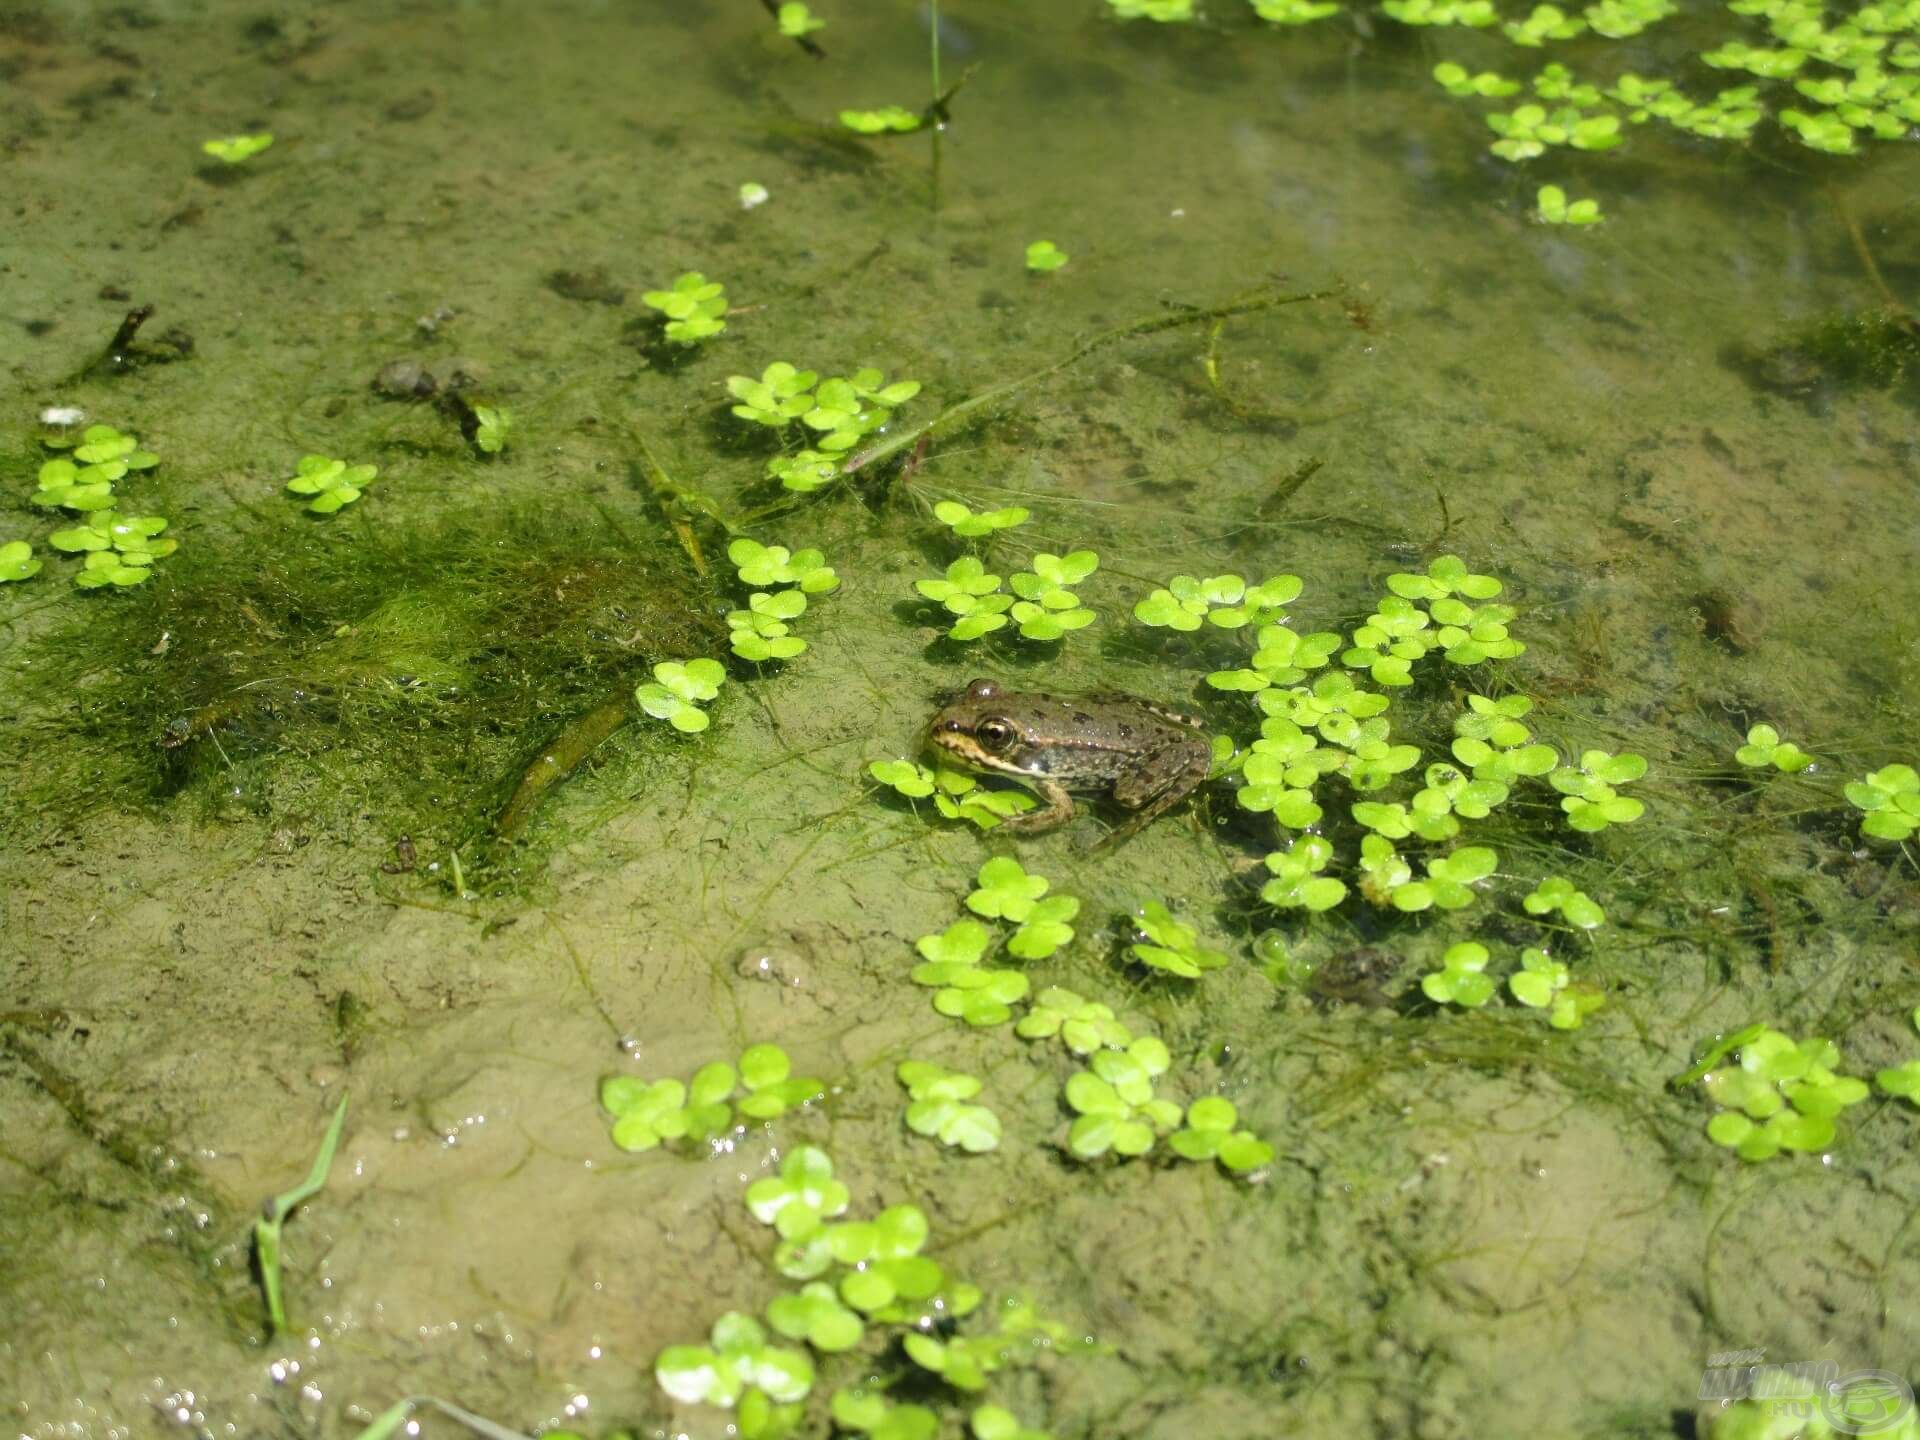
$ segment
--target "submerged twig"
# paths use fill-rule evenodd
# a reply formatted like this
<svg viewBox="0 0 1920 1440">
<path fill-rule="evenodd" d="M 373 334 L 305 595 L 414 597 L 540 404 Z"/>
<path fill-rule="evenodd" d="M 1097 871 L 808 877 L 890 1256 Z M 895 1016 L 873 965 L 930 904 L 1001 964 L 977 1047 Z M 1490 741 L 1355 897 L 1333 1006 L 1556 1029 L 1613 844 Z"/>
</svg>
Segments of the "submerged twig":
<svg viewBox="0 0 1920 1440">
<path fill-rule="evenodd" d="M 570 723 L 527 767 L 494 825 L 496 838 L 512 839 L 526 824 L 548 789 L 567 777 L 628 720 L 630 710 L 625 682 L 615 696 Z"/>
<path fill-rule="evenodd" d="M 934 438 L 983 409 L 1076 364 L 1093 353 L 1124 340 L 1237 315 L 1255 313 L 1286 305 L 1327 299 L 1337 291 L 1325 290 L 1298 293 L 1270 294 L 1203 309 L 1184 310 L 1171 315 L 1153 317 L 1103 331 L 1085 341 L 1060 360 L 1029 373 L 1001 383 L 950 406 L 925 423 L 903 431 L 851 457 L 842 468 L 849 475 L 918 444 L 923 436 Z"/>
</svg>

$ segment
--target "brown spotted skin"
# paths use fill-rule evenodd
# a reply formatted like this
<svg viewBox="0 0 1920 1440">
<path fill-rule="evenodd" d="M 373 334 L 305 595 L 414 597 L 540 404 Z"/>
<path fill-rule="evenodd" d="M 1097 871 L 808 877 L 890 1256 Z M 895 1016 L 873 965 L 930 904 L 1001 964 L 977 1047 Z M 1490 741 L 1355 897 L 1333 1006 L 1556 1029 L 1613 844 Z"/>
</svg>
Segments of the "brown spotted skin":
<svg viewBox="0 0 1920 1440">
<path fill-rule="evenodd" d="M 1184 798 L 1206 779 L 1211 763 L 1211 747 L 1200 720 L 1152 702 L 1118 693 L 1071 697 L 1009 690 L 992 680 L 978 678 L 930 721 L 928 741 L 968 769 L 1015 779 L 1039 793 L 1043 807 L 1003 822 L 1003 828 L 1014 833 L 1035 833 L 1061 825 L 1074 816 L 1072 792 L 1104 792 L 1133 814 L 1107 838 L 1107 845 L 1122 841 Z"/>
</svg>

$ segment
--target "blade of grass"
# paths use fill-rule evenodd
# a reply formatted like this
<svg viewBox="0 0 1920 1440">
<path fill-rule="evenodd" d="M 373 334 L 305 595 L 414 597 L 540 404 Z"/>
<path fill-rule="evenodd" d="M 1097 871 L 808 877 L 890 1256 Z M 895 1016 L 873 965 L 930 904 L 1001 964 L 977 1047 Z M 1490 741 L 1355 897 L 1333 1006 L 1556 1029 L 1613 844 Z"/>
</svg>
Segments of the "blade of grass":
<svg viewBox="0 0 1920 1440">
<path fill-rule="evenodd" d="M 290 1213 L 323 1188 L 342 1134 L 349 1098 L 343 1094 L 306 1180 L 294 1188 L 269 1200 L 255 1226 L 256 1256 L 268 1310 L 271 1333 L 278 1335 L 287 1329 L 281 1286 L 281 1230 Z"/>
</svg>

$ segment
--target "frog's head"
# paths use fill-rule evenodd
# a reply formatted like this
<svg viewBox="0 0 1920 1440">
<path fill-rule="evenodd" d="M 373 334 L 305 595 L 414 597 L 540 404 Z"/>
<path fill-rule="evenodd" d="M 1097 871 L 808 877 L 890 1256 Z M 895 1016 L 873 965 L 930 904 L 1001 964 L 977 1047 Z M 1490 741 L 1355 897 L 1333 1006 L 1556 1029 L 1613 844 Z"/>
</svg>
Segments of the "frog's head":
<svg viewBox="0 0 1920 1440">
<path fill-rule="evenodd" d="M 959 696 L 936 713 L 929 725 L 928 742 L 958 763 L 974 770 L 1020 775 L 1045 774 L 1048 768 L 1044 749 L 1020 714 L 1018 700 L 994 680 L 974 679 Z"/>
</svg>

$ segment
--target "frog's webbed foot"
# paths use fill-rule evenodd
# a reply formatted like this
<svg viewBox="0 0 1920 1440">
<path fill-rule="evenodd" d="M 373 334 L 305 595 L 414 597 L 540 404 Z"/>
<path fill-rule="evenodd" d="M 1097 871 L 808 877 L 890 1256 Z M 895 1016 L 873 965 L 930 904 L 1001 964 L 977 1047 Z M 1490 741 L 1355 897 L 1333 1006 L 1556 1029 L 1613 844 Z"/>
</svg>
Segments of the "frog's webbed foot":
<svg viewBox="0 0 1920 1440">
<path fill-rule="evenodd" d="M 1114 794 L 1116 800 L 1135 812 L 1088 849 L 1093 853 L 1105 852 L 1117 847 L 1189 795 L 1205 780 L 1211 764 L 1210 749 L 1200 749 L 1191 760 L 1169 776 L 1157 789 L 1131 793 L 1117 785 Z"/>
<path fill-rule="evenodd" d="M 1072 819 L 1074 808 L 1070 793 L 1062 786 L 1054 782 L 1034 781 L 1033 786 L 1045 803 L 1041 808 L 1004 819 L 998 828 L 1009 833 L 1023 835 L 1040 833 L 1057 827 Z"/>
</svg>

